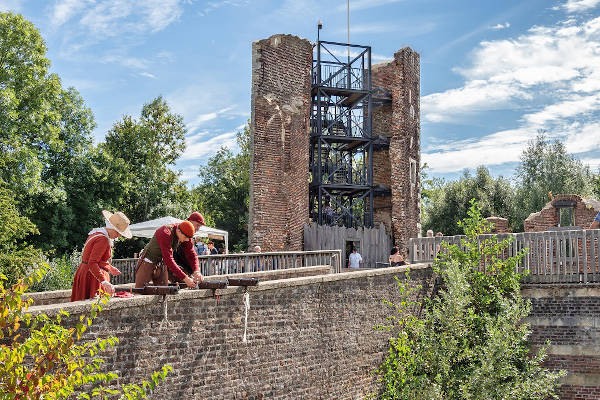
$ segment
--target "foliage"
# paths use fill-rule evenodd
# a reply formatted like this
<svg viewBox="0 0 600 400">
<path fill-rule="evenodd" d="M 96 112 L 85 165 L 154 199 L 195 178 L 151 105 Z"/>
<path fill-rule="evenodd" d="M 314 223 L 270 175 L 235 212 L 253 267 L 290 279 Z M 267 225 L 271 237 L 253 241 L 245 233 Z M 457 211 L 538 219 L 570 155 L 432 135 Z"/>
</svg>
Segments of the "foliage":
<svg viewBox="0 0 600 400">
<path fill-rule="evenodd" d="M 521 162 L 517 169 L 517 175 L 520 179 L 515 198 L 513 218 L 509 221 L 514 231 L 522 231 L 524 221 L 530 213 L 539 211 L 550 200 L 549 193 L 558 194 L 568 194 L 589 195 L 591 191 L 592 175 L 588 167 L 583 164 L 568 153 L 563 143 L 557 140 L 551 141 L 546 138 L 545 133 L 541 130 L 535 140 L 531 141 L 521 156 Z"/>
<path fill-rule="evenodd" d="M 41 280 L 31 285 L 28 291 L 36 292 L 71 289 L 75 272 L 79 265 L 81 260 L 81 252 L 76 250 L 71 253 L 60 256 L 53 259 L 48 262 L 49 268 L 48 272 L 43 277 Z"/>
<path fill-rule="evenodd" d="M 550 372 L 539 366 L 545 358 L 546 347 L 531 355 L 527 338 L 530 333 L 529 326 L 522 321 L 530 313 L 530 304 L 520 296 L 520 275 L 515 272 L 515 265 L 524 253 L 503 260 L 500 256 L 510 243 L 508 239 L 500 242 L 495 236 L 480 243 L 476 236 L 489 230 L 478 206 L 473 202 L 466 219 L 460 222 L 466 236 L 461 246 L 447 246 L 447 254 L 436 261 L 436 270 L 444 279 L 445 286 L 436 297 L 425 302 L 421 317 L 414 312 L 421 304 L 414 302 L 414 290 L 405 283 L 399 282 L 402 301 L 398 304 L 387 303 L 395 312 L 387 319 L 391 324 L 377 328 L 393 332 L 387 357 L 377 372 L 383 385 L 379 399 L 486 399 L 544 399 L 554 397 L 559 378 L 565 375 L 564 371 Z M 486 272 L 480 269 L 483 260 L 487 260 Z"/>
<path fill-rule="evenodd" d="M 46 58 L 46 46 L 38 30 L 21 16 L 10 13 L 0 13 L 0 177 L 19 200 L 19 210 L 39 227 L 41 235 L 32 239 L 33 244 L 46 250 L 70 251 L 81 238 L 78 228 L 89 224 L 78 212 L 78 208 L 88 208 L 98 211 L 96 198 L 83 198 L 76 195 L 82 188 L 90 189 L 94 186 L 82 186 L 85 172 L 78 167 L 88 159 L 93 148 L 92 132 L 96 125 L 91 111 L 74 88 L 63 89 L 59 77 L 49 73 L 50 60 Z"/>
<path fill-rule="evenodd" d="M 144 381 L 139 385 L 135 384 L 123 385 L 118 389 L 112 389 L 104 386 L 119 377 L 115 374 L 102 372 L 103 360 L 97 356 L 108 347 L 115 345 L 119 341 L 114 337 L 103 339 L 99 338 L 81 343 L 82 336 L 92 323 L 108 300 L 108 296 L 103 297 L 93 305 L 88 315 L 82 315 L 75 327 L 69 328 L 63 326 L 63 319 L 69 316 L 62 310 L 53 320 L 44 314 L 33 315 L 27 311 L 32 301 L 22 297 L 27 288 L 40 280 L 50 267 L 46 266 L 41 267 L 32 274 L 20 280 L 10 288 L 5 288 L 6 278 L 0 275 L 0 339 L 2 344 L 0 348 L 0 399 L 66 399 L 114 398 L 117 394 L 122 399 L 134 399 L 145 398 L 172 369 L 166 365 L 159 371 L 153 373 L 151 381 Z"/>
<path fill-rule="evenodd" d="M 111 174 L 121 177 L 114 185 L 119 185 L 120 195 L 119 202 L 120 208 L 134 223 L 171 214 L 186 214 L 190 209 L 181 210 L 179 200 L 186 197 L 185 184 L 179 181 L 179 174 L 170 169 L 185 150 L 185 136 L 186 130 L 182 116 L 171 112 L 165 100 L 160 96 L 143 106 L 139 121 L 125 115 L 122 120 L 114 124 L 101 147 L 111 161 Z"/>
<path fill-rule="evenodd" d="M 459 234 L 458 222 L 466 217 L 469 209 L 469 201 L 474 198 L 478 201 L 485 216 L 498 216 L 511 219 L 514 194 L 509 181 L 501 177 L 493 178 L 485 167 L 480 166 L 473 177 L 467 170 L 459 180 L 450 182 L 445 182 L 439 179 L 425 179 L 422 194 L 424 198 L 422 224 L 424 231 L 430 229 L 436 232 L 441 232 L 445 235 L 454 235 Z"/>
<path fill-rule="evenodd" d="M 4 183 L 0 181 L 0 273 L 7 277 L 7 282 L 11 284 L 15 283 L 18 279 L 25 275 L 26 270 L 38 264 L 43 260 L 43 253 L 35 248 L 26 241 L 30 236 L 38 233 L 37 229 L 31 221 L 19 213 L 14 196 Z"/>
<path fill-rule="evenodd" d="M 249 125 L 245 125 L 244 130 L 237 133 L 237 142 L 241 152 L 235 155 L 228 148 L 222 148 L 208 160 L 207 165 L 200 172 L 201 183 L 194 190 L 195 194 L 204 207 L 202 207 L 213 219 L 216 226 L 229 232 L 230 244 L 235 251 L 247 251 L 247 241 L 250 175 L 250 160 L 251 150 Z"/>
</svg>

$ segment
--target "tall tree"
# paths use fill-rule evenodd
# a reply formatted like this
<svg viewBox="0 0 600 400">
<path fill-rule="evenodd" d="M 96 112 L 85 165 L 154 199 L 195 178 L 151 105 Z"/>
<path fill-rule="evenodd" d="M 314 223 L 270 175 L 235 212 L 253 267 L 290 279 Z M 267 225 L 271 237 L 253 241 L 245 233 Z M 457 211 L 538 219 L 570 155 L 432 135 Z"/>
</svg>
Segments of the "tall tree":
<svg viewBox="0 0 600 400">
<path fill-rule="evenodd" d="M 568 194 L 589 195 L 592 190 L 592 176 L 589 167 L 585 166 L 578 160 L 568 153 L 563 143 L 558 140 L 551 141 L 545 136 L 545 132 L 540 131 L 536 139 L 531 141 L 521 156 L 521 160 L 516 172 L 519 179 L 514 206 L 514 216 L 510 223 L 514 231 L 522 231 L 524 221 L 530 213 L 540 211 L 549 200 L 549 193 L 558 194 Z"/>
<path fill-rule="evenodd" d="M 206 167 L 202 168 L 199 175 L 201 179 L 200 185 L 194 189 L 194 193 L 201 201 L 207 214 L 213 219 L 217 227 L 224 229 L 229 232 L 231 249 L 235 251 L 246 251 L 248 244 L 247 234 L 248 224 L 250 157 L 251 152 L 250 145 L 250 131 L 247 124 L 243 130 L 237 133 L 237 143 L 240 149 L 239 154 L 233 154 L 228 148 L 221 148 L 207 163 Z"/>
<path fill-rule="evenodd" d="M 74 208 L 97 209 L 97 203 L 92 197 L 82 204 L 82 198 L 74 198 L 72 193 L 78 191 L 81 186 L 82 171 L 77 168 L 89 158 L 93 150 L 92 133 L 95 126 L 93 115 L 75 88 L 63 89 L 59 77 L 48 72 L 50 62 L 46 57 L 46 46 L 38 30 L 21 16 L 10 13 L 0 13 L 0 177 L 7 183 L 7 189 L 15 194 L 21 212 L 39 226 L 41 235 L 32 238 L 33 242 L 46 250 L 54 248 L 59 252 L 71 250 L 81 238 L 78 227 L 89 226 L 89 220 Z"/>
<path fill-rule="evenodd" d="M 425 192 L 427 196 L 423 204 L 423 230 L 439 231 L 446 235 L 455 235 L 460 233 L 458 222 L 466 217 L 471 199 L 476 199 L 480 205 L 484 216 L 497 216 L 512 219 L 512 204 L 514 196 L 513 189 L 508 181 L 501 177 L 493 179 L 486 167 L 480 166 L 476 171 L 475 176 L 471 175 L 469 171 L 465 171 L 462 177 L 456 181 L 446 182 L 439 180 L 433 180 L 425 182 Z"/>
<path fill-rule="evenodd" d="M 121 180 L 115 183 L 120 189 L 120 204 L 116 204 L 132 221 L 137 222 L 169 214 L 180 214 L 189 211 L 180 201 L 186 190 L 185 183 L 179 181 L 180 173 L 171 169 L 185 149 L 185 136 L 186 130 L 182 116 L 171 112 L 165 100 L 160 96 L 143 106 L 140 119 L 136 120 L 129 116 L 125 116 L 112 127 L 101 147 L 111 161 L 111 172 Z"/>
</svg>

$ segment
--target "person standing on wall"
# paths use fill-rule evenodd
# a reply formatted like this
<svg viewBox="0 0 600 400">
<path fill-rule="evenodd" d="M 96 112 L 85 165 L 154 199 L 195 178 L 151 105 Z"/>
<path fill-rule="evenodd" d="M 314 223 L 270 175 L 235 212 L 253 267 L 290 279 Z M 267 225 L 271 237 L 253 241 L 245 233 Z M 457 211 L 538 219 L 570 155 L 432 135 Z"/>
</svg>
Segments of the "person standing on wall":
<svg viewBox="0 0 600 400">
<path fill-rule="evenodd" d="M 589 228 L 590 229 L 599 229 L 600 227 L 600 212 L 598 212 L 598 213 L 591 224 Z"/>
<path fill-rule="evenodd" d="M 117 212 L 113 214 L 103 209 L 102 213 L 105 219 L 106 226 L 102 228 L 95 228 L 90 231 L 82 251 L 82 260 L 75 274 L 73 282 L 71 297 L 71 301 L 77 301 L 92 298 L 101 292 L 105 292 L 109 294 L 114 294 L 114 290 L 113 286 L 110 282 L 110 276 L 116 276 L 120 274 L 119 270 L 110 264 L 110 260 L 112 257 L 113 240 L 121 236 L 131 238 L 132 234 L 129 228 L 130 220 L 121 212 Z"/>
<path fill-rule="evenodd" d="M 363 260 L 360 254 L 358 253 L 356 248 L 353 248 L 352 252 L 349 256 L 348 263 L 348 267 L 353 269 L 358 268 L 360 268 L 360 266 L 363 262 Z"/>
<path fill-rule="evenodd" d="M 172 282 L 184 282 L 188 287 L 192 288 L 196 286 L 196 283 L 204 280 L 198 267 L 197 258 L 191 240 L 195 232 L 195 228 L 191 221 L 187 220 L 177 224 L 164 225 L 156 230 L 154 236 L 142 252 L 136 266 L 135 277 L 135 288 L 143 287 L 150 282 L 158 286 L 164 286 L 168 284 L 170 278 Z M 196 259 L 195 269 L 190 276 L 186 274 L 180 265 L 177 264 L 174 258 L 174 254 L 181 248 L 179 247 L 184 247 L 193 253 L 192 257 Z"/>
</svg>

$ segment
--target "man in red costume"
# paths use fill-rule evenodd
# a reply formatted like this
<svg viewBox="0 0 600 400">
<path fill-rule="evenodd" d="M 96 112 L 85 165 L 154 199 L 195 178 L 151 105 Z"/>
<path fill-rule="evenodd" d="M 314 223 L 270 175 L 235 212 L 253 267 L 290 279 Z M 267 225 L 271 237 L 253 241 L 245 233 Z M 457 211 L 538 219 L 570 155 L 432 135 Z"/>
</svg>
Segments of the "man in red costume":
<svg viewBox="0 0 600 400">
<path fill-rule="evenodd" d="M 113 294 L 114 290 L 110 280 L 110 275 L 116 276 L 120 274 L 119 270 L 111 265 L 109 261 L 112 257 L 112 252 L 113 240 L 121 236 L 128 238 L 133 237 L 129 228 L 129 219 L 121 212 L 117 212 L 113 214 L 105 210 L 102 212 L 106 222 L 106 227 L 102 228 L 95 228 L 90 231 L 86 242 L 82 251 L 82 261 L 77 270 L 74 278 L 71 297 L 71 301 L 75 301 L 87 299 L 95 297 L 98 293 L 103 292 Z"/>
<path fill-rule="evenodd" d="M 204 224 L 204 219 L 200 213 L 193 213 L 187 220 L 177 224 L 165 225 L 156 230 L 154 236 L 141 253 L 136 267 L 135 282 L 135 287 L 141 287 L 150 282 L 157 286 L 167 285 L 169 280 L 173 282 L 183 282 L 189 287 L 195 287 L 196 283 L 204 280 L 199 268 L 198 259 L 191 241 L 198 227 Z M 177 254 L 179 261 L 179 265 L 175 258 Z"/>
</svg>

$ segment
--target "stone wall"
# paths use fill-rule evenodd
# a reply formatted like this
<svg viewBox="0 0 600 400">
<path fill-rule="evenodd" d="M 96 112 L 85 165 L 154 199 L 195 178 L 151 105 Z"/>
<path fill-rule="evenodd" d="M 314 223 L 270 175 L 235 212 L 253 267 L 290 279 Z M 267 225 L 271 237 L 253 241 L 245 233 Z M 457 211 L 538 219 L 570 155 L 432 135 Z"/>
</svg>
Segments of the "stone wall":
<svg viewBox="0 0 600 400">
<path fill-rule="evenodd" d="M 383 222 L 387 227 L 391 225 L 394 244 L 405 250 L 408 246 L 408 239 L 420 235 L 420 65 L 419 54 L 407 47 L 395 53 L 392 61 L 385 63 L 374 65 L 372 72 L 373 86 L 379 86 L 389 91 L 392 95 L 392 104 L 375 110 L 373 116 L 373 134 L 385 136 L 391 140 L 389 150 L 382 150 L 374 153 L 374 184 L 381 183 L 391 188 L 391 197 L 388 203 L 383 200 L 376 200 L 376 222 Z"/>
<path fill-rule="evenodd" d="M 404 267 L 397 267 L 261 282 L 258 286 L 250 288 L 250 308 L 248 318 L 248 343 L 242 343 L 244 324 L 243 292 L 241 288 L 229 288 L 219 292 L 219 298 L 213 298 L 211 290 L 181 291 L 178 295 L 168 296 L 167 308 L 169 324 L 164 323 L 161 296 L 137 296 L 131 299 L 111 299 L 86 336 L 86 340 L 115 334 L 119 339 L 118 345 L 107 353 L 105 358 L 108 369 L 119 372 L 124 378 L 119 383 L 137 381 L 150 375 L 152 371 L 168 363 L 174 368 L 153 399 L 361 399 L 377 390 L 376 377 L 372 374 L 387 353 L 387 332 L 372 330 L 374 325 L 384 322 L 391 311 L 380 302 L 384 299 L 399 301 L 398 287 L 394 277 L 404 278 Z M 55 315 L 61 307 L 71 314 L 71 321 L 78 321 L 79 315 L 89 309 L 89 301 L 32 307 L 31 311 Z M 412 265 L 411 282 L 424 286 L 419 296 L 430 295 L 432 273 L 429 267 Z"/>
<path fill-rule="evenodd" d="M 564 369 L 568 372 L 559 391 L 561 400 L 590 399 L 600 399 L 600 285 L 554 285 L 525 285 L 522 291 L 523 295 L 531 300 L 532 306 L 532 311 L 528 319 L 533 331 L 531 338 L 532 345 L 537 347 L 543 345 L 548 340 L 552 341 L 548 351 L 548 359 L 545 364 L 549 369 Z"/>
<path fill-rule="evenodd" d="M 307 40 L 290 35 L 275 35 L 252 44 L 251 140 L 252 148 L 249 219 L 249 249 L 259 244 L 263 251 L 302 250 L 303 225 L 309 221 L 308 186 L 310 94 L 311 90 L 312 44 Z"/>
<path fill-rule="evenodd" d="M 570 201 L 575 204 L 574 211 L 575 226 L 584 229 L 588 228 L 596 215 L 600 210 L 600 201 L 585 199 L 578 195 L 566 194 L 554 195 L 552 200 L 550 201 L 538 212 L 530 214 L 524 222 L 524 226 L 525 232 L 536 232 L 545 231 L 550 228 L 559 226 L 559 209 L 555 206 L 561 202 Z"/>
</svg>

